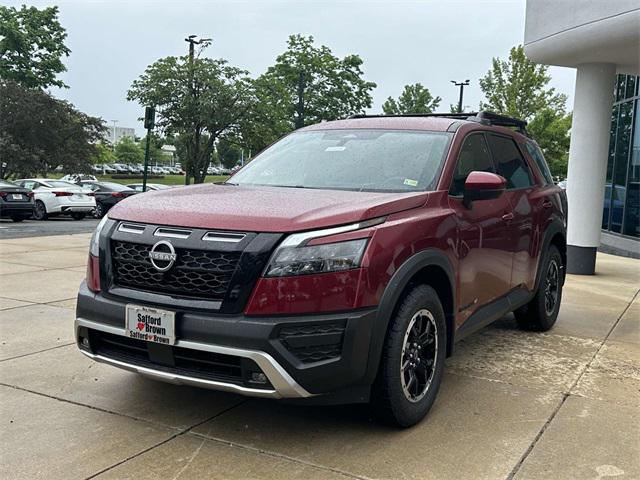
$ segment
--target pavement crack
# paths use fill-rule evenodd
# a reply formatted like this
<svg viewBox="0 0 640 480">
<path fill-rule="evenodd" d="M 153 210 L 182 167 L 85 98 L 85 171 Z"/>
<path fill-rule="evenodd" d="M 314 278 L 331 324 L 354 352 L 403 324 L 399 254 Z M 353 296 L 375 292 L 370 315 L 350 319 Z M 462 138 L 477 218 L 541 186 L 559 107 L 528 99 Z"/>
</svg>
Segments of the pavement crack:
<svg viewBox="0 0 640 480">
<path fill-rule="evenodd" d="M 179 430 L 164 440 L 144 449 L 97 472 L 85 478 L 85 480 L 91 480 L 133 459 L 138 457 L 171 441 L 178 437 L 189 433 L 192 429 L 204 424 L 230 411 L 231 410 L 240 406 L 248 401 L 248 399 L 244 399 L 227 408 L 220 411 L 213 415 L 190 426 Z M 168 426 L 164 425 L 162 426 L 166 428 Z"/>
<path fill-rule="evenodd" d="M 513 480 L 524 463 L 535 447 L 537 443 L 543 435 L 548 427 L 555 418 L 566 401 L 583 376 L 590 367 L 621 320 L 632 305 L 640 293 L 639 289 L 613 324 L 590 359 L 583 367 L 572 384 L 565 393 L 557 406 L 552 412 L 547 420 L 538 432 L 519 460 L 509 474 L 507 475 L 506 480 Z"/>
<path fill-rule="evenodd" d="M 70 346 L 75 344 L 75 342 L 69 342 L 71 343 L 67 343 L 44 349 L 36 351 L 10 357 L 4 359 L 0 359 L 0 363 L 25 357 L 30 356 L 49 351 L 56 349 L 65 347 Z"/>
<path fill-rule="evenodd" d="M 254 453 L 268 456 L 276 459 L 283 460 L 318 469 L 328 471 L 350 478 L 358 480 L 371 480 L 370 477 L 366 477 L 358 475 L 325 465 L 322 465 L 307 461 L 298 458 L 275 452 L 258 448 L 248 445 L 237 443 L 235 443 L 225 439 L 201 434 L 195 432 L 191 432 L 188 434 L 201 438 L 226 445 L 232 447 L 243 449 Z"/>
<path fill-rule="evenodd" d="M 156 427 L 176 430 L 178 428 L 155 422 L 142 418 L 102 408 L 71 400 L 40 392 L 15 385 L 8 384 L 0 381 L 0 386 L 6 387 L 51 399 L 81 407 L 83 407 L 100 412 L 118 416 L 145 423 Z"/>
<path fill-rule="evenodd" d="M 207 439 L 203 438 L 200 444 L 194 452 L 189 458 L 187 462 L 182 467 L 172 479 L 172 480 L 176 480 L 180 477 L 193 461 L 199 454 Z"/>
</svg>

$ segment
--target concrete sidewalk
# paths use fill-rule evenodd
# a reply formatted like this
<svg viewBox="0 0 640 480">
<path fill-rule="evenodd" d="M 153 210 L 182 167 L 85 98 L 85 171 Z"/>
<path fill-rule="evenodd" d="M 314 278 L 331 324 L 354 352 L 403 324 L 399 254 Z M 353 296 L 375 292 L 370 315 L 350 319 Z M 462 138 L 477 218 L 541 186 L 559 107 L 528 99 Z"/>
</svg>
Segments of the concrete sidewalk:
<svg viewBox="0 0 640 480">
<path fill-rule="evenodd" d="M 385 428 L 369 420 L 365 407 L 298 407 L 155 382 L 84 359 L 73 343 L 74 304 L 77 287 L 84 275 L 89 235 L 0 240 L 0 479 L 73 479 L 80 478 L 139 479 L 360 478 L 456 479 L 639 479 L 640 471 L 640 261 L 599 254 L 597 276 L 568 278 L 558 324 L 551 332 L 543 334 L 518 331 L 511 315 L 460 343 L 455 355 L 449 359 L 439 398 L 427 419 L 415 427 L 404 431 Z"/>
</svg>

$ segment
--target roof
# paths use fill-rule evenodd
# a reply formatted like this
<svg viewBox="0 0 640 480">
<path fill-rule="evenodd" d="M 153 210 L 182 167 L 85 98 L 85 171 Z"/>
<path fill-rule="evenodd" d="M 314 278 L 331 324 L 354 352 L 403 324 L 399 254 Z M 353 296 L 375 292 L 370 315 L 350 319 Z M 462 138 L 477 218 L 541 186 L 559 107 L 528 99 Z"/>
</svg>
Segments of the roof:
<svg viewBox="0 0 640 480">
<path fill-rule="evenodd" d="M 338 129 L 379 129 L 402 130 L 419 130 L 428 131 L 445 132 L 453 123 L 463 121 L 450 118 L 425 117 L 380 116 L 380 117 L 357 118 L 323 122 L 299 129 L 299 131 L 333 130 Z"/>
</svg>

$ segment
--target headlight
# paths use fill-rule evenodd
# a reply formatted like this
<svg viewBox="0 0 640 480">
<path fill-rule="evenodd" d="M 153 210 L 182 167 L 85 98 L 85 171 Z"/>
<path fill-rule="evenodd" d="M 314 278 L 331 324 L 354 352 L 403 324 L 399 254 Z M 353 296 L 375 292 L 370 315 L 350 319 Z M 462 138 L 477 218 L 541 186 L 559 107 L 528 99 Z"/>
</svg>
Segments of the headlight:
<svg viewBox="0 0 640 480">
<path fill-rule="evenodd" d="M 312 246 L 294 247 L 283 247 L 278 249 L 268 265 L 265 276 L 271 277 L 301 275 L 341 271 L 359 267 L 368 239 L 359 239 L 350 241 Z"/>
<path fill-rule="evenodd" d="M 100 256 L 99 255 L 99 242 L 100 234 L 106 223 L 108 219 L 108 217 L 106 214 L 99 223 L 93 233 L 90 242 L 90 254 L 96 257 Z"/>
<path fill-rule="evenodd" d="M 307 245 L 311 240 L 368 228 L 383 223 L 387 217 L 379 217 L 357 223 L 319 230 L 292 234 L 285 238 L 273 254 L 263 276 L 271 277 L 289 276 L 342 271 L 359 267 L 369 238 L 358 239 L 312 246 Z"/>
</svg>

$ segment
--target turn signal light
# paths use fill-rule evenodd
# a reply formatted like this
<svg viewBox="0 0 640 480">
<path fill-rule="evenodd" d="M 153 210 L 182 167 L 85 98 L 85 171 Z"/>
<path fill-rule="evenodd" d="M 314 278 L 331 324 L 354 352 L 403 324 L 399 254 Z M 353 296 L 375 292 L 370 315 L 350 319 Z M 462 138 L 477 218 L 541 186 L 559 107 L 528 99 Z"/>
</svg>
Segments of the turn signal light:
<svg viewBox="0 0 640 480">
<path fill-rule="evenodd" d="M 88 258 L 86 278 L 87 286 L 92 292 L 96 293 L 100 292 L 101 287 L 100 282 L 99 262 L 99 258 L 90 254 Z"/>
</svg>

